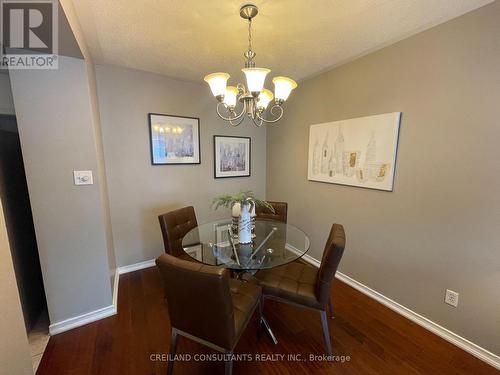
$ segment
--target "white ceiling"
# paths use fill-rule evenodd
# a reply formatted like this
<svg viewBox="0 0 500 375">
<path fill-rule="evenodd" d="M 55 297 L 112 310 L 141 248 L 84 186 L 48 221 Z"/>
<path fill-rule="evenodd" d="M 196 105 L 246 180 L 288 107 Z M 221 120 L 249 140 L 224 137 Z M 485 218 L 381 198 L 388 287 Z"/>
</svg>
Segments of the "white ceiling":
<svg viewBox="0 0 500 375">
<path fill-rule="evenodd" d="M 217 71 L 226 71 L 238 80 L 242 80 L 243 54 L 247 46 L 247 22 L 239 17 L 239 8 L 243 1 L 220 0 L 73 0 L 74 5 L 87 43 L 96 63 L 118 65 L 158 73 L 181 79 L 201 81 L 205 74 Z M 350 60 L 470 11 L 493 1 L 491 0 L 254 0 L 260 12 L 253 22 L 253 43 L 257 66 L 272 68 L 271 76 L 286 75 L 299 80 Z"/>
</svg>

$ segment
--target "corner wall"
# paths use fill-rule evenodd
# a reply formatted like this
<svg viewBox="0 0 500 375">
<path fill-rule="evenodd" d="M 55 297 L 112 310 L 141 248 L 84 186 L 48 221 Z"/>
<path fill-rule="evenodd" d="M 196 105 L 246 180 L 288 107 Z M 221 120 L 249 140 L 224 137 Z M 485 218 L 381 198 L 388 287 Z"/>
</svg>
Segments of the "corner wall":
<svg viewBox="0 0 500 375">
<path fill-rule="evenodd" d="M 101 123 L 97 93 L 95 66 L 84 37 L 72 0 L 60 0 L 60 8 L 59 15 L 62 20 L 59 25 L 63 28 L 59 31 L 60 41 L 64 49 L 72 55 L 66 54 L 66 56 L 78 57 L 75 52 L 80 53 L 85 61 L 88 85 L 88 92 L 90 100 L 97 160 L 98 164 L 97 173 L 101 183 L 99 185 L 105 229 L 109 270 L 109 274 L 114 284 L 114 279 L 116 268 L 116 261 L 112 233 L 108 191 L 102 137 Z"/>
<path fill-rule="evenodd" d="M 96 134 L 94 127 L 86 63 L 81 59 L 59 56 L 59 70 L 11 70 L 10 76 L 27 179 L 51 324 L 110 306 L 112 302 L 108 252 L 101 188 L 102 181 L 98 172 L 99 165 Z M 86 186 L 74 186 L 72 170 L 93 170 L 94 184 Z"/>
<path fill-rule="evenodd" d="M 303 228 L 311 237 L 311 256 L 320 260 L 331 223 L 337 222 L 345 225 L 348 244 L 340 268 L 343 273 L 492 352 L 500 355 L 500 258 L 499 254 L 500 212 L 500 149 L 498 145 L 500 134 L 498 104 L 500 100 L 500 1 L 489 5 L 301 83 L 288 102 L 284 119 L 276 127 L 267 127 L 267 198 L 289 202 L 289 222 Z M 403 111 L 394 192 L 384 192 L 353 187 L 307 181 L 307 168 L 309 125 L 395 111 Z M 443 303 L 446 288 L 460 292 L 460 304 L 456 309 Z"/>
<path fill-rule="evenodd" d="M 157 215 L 183 206 L 194 205 L 199 224 L 227 216 L 228 212 L 221 209 L 213 211 L 211 207 L 212 199 L 217 195 L 245 190 L 253 190 L 258 197 L 265 197 L 266 161 L 266 128 L 257 128 L 247 120 L 237 127 L 232 127 L 218 117 L 215 111 L 216 102 L 206 85 L 177 80 L 146 72 L 110 66 L 96 65 L 97 83 L 110 203 L 112 226 L 117 266 L 124 266 L 155 258 L 164 251 Z M 149 112 L 200 118 L 201 165 L 151 165 L 148 117 Z M 213 135 L 251 136 L 251 177 L 214 179 Z"/>
</svg>

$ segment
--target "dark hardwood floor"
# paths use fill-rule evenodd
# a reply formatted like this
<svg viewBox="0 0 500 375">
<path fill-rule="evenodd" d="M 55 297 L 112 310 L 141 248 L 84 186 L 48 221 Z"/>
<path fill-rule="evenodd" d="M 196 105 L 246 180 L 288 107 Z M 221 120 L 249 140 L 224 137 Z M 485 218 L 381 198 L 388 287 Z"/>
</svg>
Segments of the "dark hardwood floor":
<svg viewBox="0 0 500 375">
<path fill-rule="evenodd" d="M 309 361 L 239 361 L 234 364 L 234 374 L 433 374 L 498 374 L 498 371 L 460 349 L 402 317 L 336 279 L 333 289 L 333 299 L 335 319 L 329 321 L 335 356 L 350 356 L 350 361 L 339 362 Z M 150 360 L 152 355 L 168 353 L 170 330 L 167 309 L 163 301 L 159 277 L 154 267 L 120 276 L 119 286 L 118 315 L 51 337 L 37 373 L 41 375 L 118 374 L 166 374 L 167 362 Z M 249 353 L 255 358 L 255 354 L 301 354 L 303 359 L 309 359 L 310 354 L 323 354 L 324 348 L 319 313 L 269 301 L 265 307 L 265 313 L 280 343 L 275 346 L 264 332 L 258 340 L 256 336 L 257 323 L 255 318 L 249 325 L 236 349 L 236 354 Z M 173 374 L 223 374 L 224 366 L 221 362 L 197 362 L 192 359 L 188 362 L 175 362 Z M 185 338 L 180 338 L 177 354 L 216 354 L 209 349 Z M 199 311 L 199 318 L 210 324 L 210 317 Z"/>
</svg>

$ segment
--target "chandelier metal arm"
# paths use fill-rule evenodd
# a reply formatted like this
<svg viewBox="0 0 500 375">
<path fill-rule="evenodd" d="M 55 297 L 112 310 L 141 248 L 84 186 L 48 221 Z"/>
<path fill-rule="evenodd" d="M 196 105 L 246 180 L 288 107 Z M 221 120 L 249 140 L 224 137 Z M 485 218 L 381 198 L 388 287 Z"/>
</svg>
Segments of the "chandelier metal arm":
<svg viewBox="0 0 500 375">
<path fill-rule="evenodd" d="M 272 115 L 277 116 L 277 118 L 270 120 L 268 120 L 262 117 L 259 112 L 256 113 L 256 117 L 262 121 L 266 123 L 274 123 L 278 121 L 282 118 L 284 111 L 282 106 L 277 104 L 275 104 L 272 108 L 271 106 L 270 112 Z M 274 112 L 276 108 L 279 109 L 279 114 L 275 114 Z"/>
<path fill-rule="evenodd" d="M 239 119 L 243 117 L 246 112 L 246 104 L 245 102 L 241 113 L 233 117 L 225 117 L 222 113 L 221 115 L 220 106 L 222 105 L 226 111 L 229 111 L 227 107 L 223 102 L 219 102 L 217 105 L 216 110 L 219 117 L 226 121 L 227 121 L 231 122 Z M 240 121 L 237 125 L 239 125 Z"/>
<path fill-rule="evenodd" d="M 263 125 L 263 119 L 258 116 L 254 118 L 252 118 L 252 120 L 255 126 L 260 127 Z"/>
<path fill-rule="evenodd" d="M 235 120 L 229 120 L 229 123 L 233 126 L 235 127 L 241 124 L 243 121 L 245 117 L 243 116 L 236 122 L 233 121 Z"/>
</svg>

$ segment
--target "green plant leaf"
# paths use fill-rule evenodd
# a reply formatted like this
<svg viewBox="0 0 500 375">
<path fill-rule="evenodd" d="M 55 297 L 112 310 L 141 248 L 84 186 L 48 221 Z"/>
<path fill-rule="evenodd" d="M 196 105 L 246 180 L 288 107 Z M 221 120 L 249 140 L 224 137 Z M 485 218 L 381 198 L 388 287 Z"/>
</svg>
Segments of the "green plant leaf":
<svg viewBox="0 0 500 375">
<path fill-rule="evenodd" d="M 227 194 L 221 195 L 213 199 L 212 206 L 216 206 L 213 208 L 216 210 L 220 207 L 231 208 L 236 203 L 245 204 L 249 204 L 251 209 L 256 206 L 260 206 L 265 208 L 271 212 L 275 214 L 275 211 L 271 204 L 263 200 L 256 198 L 255 197 L 252 191 L 241 191 L 238 193 L 233 195 Z"/>
</svg>

